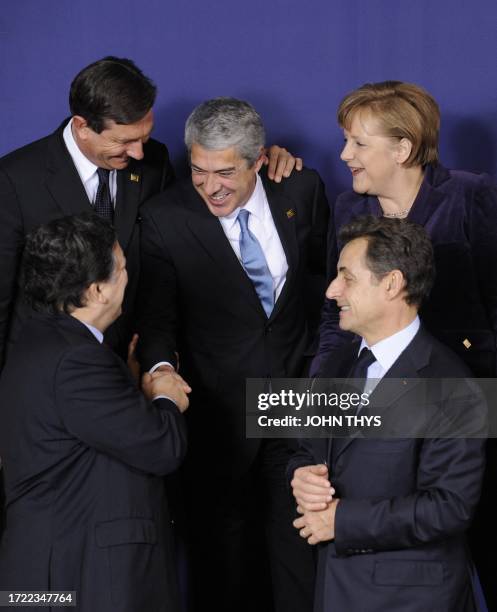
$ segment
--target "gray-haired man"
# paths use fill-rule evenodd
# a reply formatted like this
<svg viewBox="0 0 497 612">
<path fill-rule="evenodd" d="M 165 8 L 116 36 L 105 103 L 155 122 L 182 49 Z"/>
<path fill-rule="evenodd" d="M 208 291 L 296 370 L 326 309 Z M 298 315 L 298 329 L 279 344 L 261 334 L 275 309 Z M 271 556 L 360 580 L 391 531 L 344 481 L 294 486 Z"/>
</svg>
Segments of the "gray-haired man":
<svg viewBox="0 0 497 612">
<path fill-rule="evenodd" d="M 284 468 L 291 451 L 287 444 L 245 438 L 245 378 L 298 376 L 302 371 L 304 354 L 309 345 L 324 288 L 328 207 L 322 183 L 316 172 L 305 169 L 279 184 L 269 182 L 262 166 L 264 128 L 260 117 L 250 104 L 231 98 L 216 98 L 197 106 L 187 121 L 185 135 L 193 177 L 146 203 L 143 216 L 141 312 L 141 362 L 146 368 L 177 367 L 178 353 L 182 372 L 193 386 L 193 404 L 189 424 L 191 443 L 185 478 L 186 506 L 193 561 L 196 609 L 241 610 L 265 609 L 258 599 L 264 592 L 261 581 L 270 571 L 275 609 L 284 612 L 312 610 L 313 566 L 310 554 L 291 530 L 293 507 L 284 480 Z M 262 553 L 265 532 L 268 555 Z M 264 600 L 271 609 L 270 596 Z"/>
</svg>

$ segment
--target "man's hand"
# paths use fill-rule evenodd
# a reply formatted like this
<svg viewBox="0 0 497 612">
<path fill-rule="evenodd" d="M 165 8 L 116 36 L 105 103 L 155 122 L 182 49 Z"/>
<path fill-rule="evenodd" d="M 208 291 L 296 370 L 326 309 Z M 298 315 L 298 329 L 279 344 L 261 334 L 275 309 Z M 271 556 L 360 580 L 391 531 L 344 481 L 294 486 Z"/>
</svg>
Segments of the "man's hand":
<svg viewBox="0 0 497 612">
<path fill-rule="evenodd" d="M 303 162 L 301 158 L 296 158 L 284 148 L 282 148 L 276 145 L 273 145 L 266 150 L 264 160 L 265 165 L 268 165 L 268 177 L 278 183 L 282 180 L 283 177 L 288 178 L 294 169 L 298 171 L 302 170 Z"/>
<path fill-rule="evenodd" d="M 327 466 L 322 464 L 301 467 L 295 470 L 291 484 L 294 496 L 298 505 L 303 512 L 324 510 L 331 501 L 335 492 L 329 480 Z"/>
<path fill-rule="evenodd" d="M 306 512 L 300 517 L 293 522 L 293 526 L 299 530 L 299 535 L 307 540 L 309 544 L 314 545 L 320 542 L 332 541 L 335 537 L 335 515 L 337 506 L 340 500 L 336 497 L 325 510 Z"/>
<path fill-rule="evenodd" d="M 146 372 L 142 378 L 142 389 L 149 402 L 158 396 L 166 396 L 175 402 L 179 410 L 183 412 L 188 408 L 189 402 L 187 394 L 191 392 L 191 387 L 184 381 L 182 377 L 172 371 L 156 371 L 151 374 Z"/>
</svg>

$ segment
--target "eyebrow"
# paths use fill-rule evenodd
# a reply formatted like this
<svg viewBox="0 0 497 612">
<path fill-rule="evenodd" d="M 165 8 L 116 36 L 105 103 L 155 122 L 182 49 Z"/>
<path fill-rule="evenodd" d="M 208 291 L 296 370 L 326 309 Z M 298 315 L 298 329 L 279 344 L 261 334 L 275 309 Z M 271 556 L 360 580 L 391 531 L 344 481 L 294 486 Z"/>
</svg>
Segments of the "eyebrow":
<svg viewBox="0 0 497 612">
<path fill-rule="evenodd" d="M 230 167 L 222 168 L 214 171 L 214 173 L 218 173 L 237 170 L 236 169 L 235 165 Z M 207 172 L 208 171 L 192 163 L 190 165 L 192 169 L 203 172 Z"/>
<path fill-rule="evenodd" d="M 348 273 L 350 275 L 355 278 L 356 278 L 354 274 L 345 266 L 341 266 L 338 268 L 338 272 Z"/>
</svg>

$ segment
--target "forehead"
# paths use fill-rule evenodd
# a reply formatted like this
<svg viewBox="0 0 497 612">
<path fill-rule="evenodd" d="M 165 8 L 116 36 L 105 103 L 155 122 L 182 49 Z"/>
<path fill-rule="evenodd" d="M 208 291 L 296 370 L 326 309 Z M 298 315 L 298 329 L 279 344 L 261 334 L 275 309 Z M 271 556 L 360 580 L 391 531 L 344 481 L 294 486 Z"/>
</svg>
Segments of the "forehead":
<svg viewBox="0 0 497 612">
<path fill-rule="evenodd" d="M 244 161 L 235 147 L 219 150 L 209 150 L 196 143 L 194 143 L 191 148 L 190 160 L 193 165 L 206 170 L 216 170 L 228 167 L 239 167 Z"/>
<path fill-rule="evenodd" d="M 348 242 L 343 248 L 340 254 L 338 265 L 338 269 L 345 268 L 352 272 L 360 272 L 365 270 L 369 271 L 369 270 L 366 264 L 366 254 L 368 243 L 366 238 L 361 237 Z"/>
<path fill-rule="evenodd" d="M 116 139 L 129 140 L 136 140 L 148 136 L 153 128 L 154 119 L 152 109 L 140 120 L 130 124 L 119 124 L 112 120 L 107 120 L 105 127 L 102 131 L 101 134 L 107 137 L 111 137 Z"/>
<path fill-rule="evenodd" d="M 353 135 L 358 134 L 370 136 L 382 136 L 384 135 L 379 121 L 373 114 L 371 110 L 367 108 L 359 109 L 352 113 L 346 126 L 344 126 L 344 131 L 352 134 Z"/>
</svg>

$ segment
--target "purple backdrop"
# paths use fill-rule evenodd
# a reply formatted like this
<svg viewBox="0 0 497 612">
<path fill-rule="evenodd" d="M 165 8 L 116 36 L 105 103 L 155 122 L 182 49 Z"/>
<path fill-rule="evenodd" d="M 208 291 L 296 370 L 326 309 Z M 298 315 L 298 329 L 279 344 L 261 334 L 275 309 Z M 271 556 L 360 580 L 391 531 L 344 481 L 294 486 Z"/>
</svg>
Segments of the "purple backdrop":
<svg viewBox="0 0 497 612">
<path fill-rule="evenodd" d="M 493 0 L 316 0 L 253 0 L 244 2 L 195 0 L 171 2 L 164 0 L 19 0 L 4 3 L 0 15 L 0 106 L 3 126 L 0 155 L 51 132 L 68 113 L 67 96 L 70 80 L 82 66 L 107 54 L 131 57 L 159 86 L 154 136 L 167 143 L 177 166 L 183 158 L 182 133 L 184 120 L 194 105 L 207 98 L 226 94 L 250 100 L 264 117 L 269 141 L 281 144 L 302 155 L 308 165 L 321 171 L 332 197 L 349 185 L 349 177 L 338 158 L 342 136 L 335 123 L 335 110 L 342 95 L 364 82 L 391 79 L 409 80 L 425 86 L 439 101 L 443 117 L 441 145 L 442 159 L 447 166 L 497 173 L 497 3 Z"/>
</svg>

